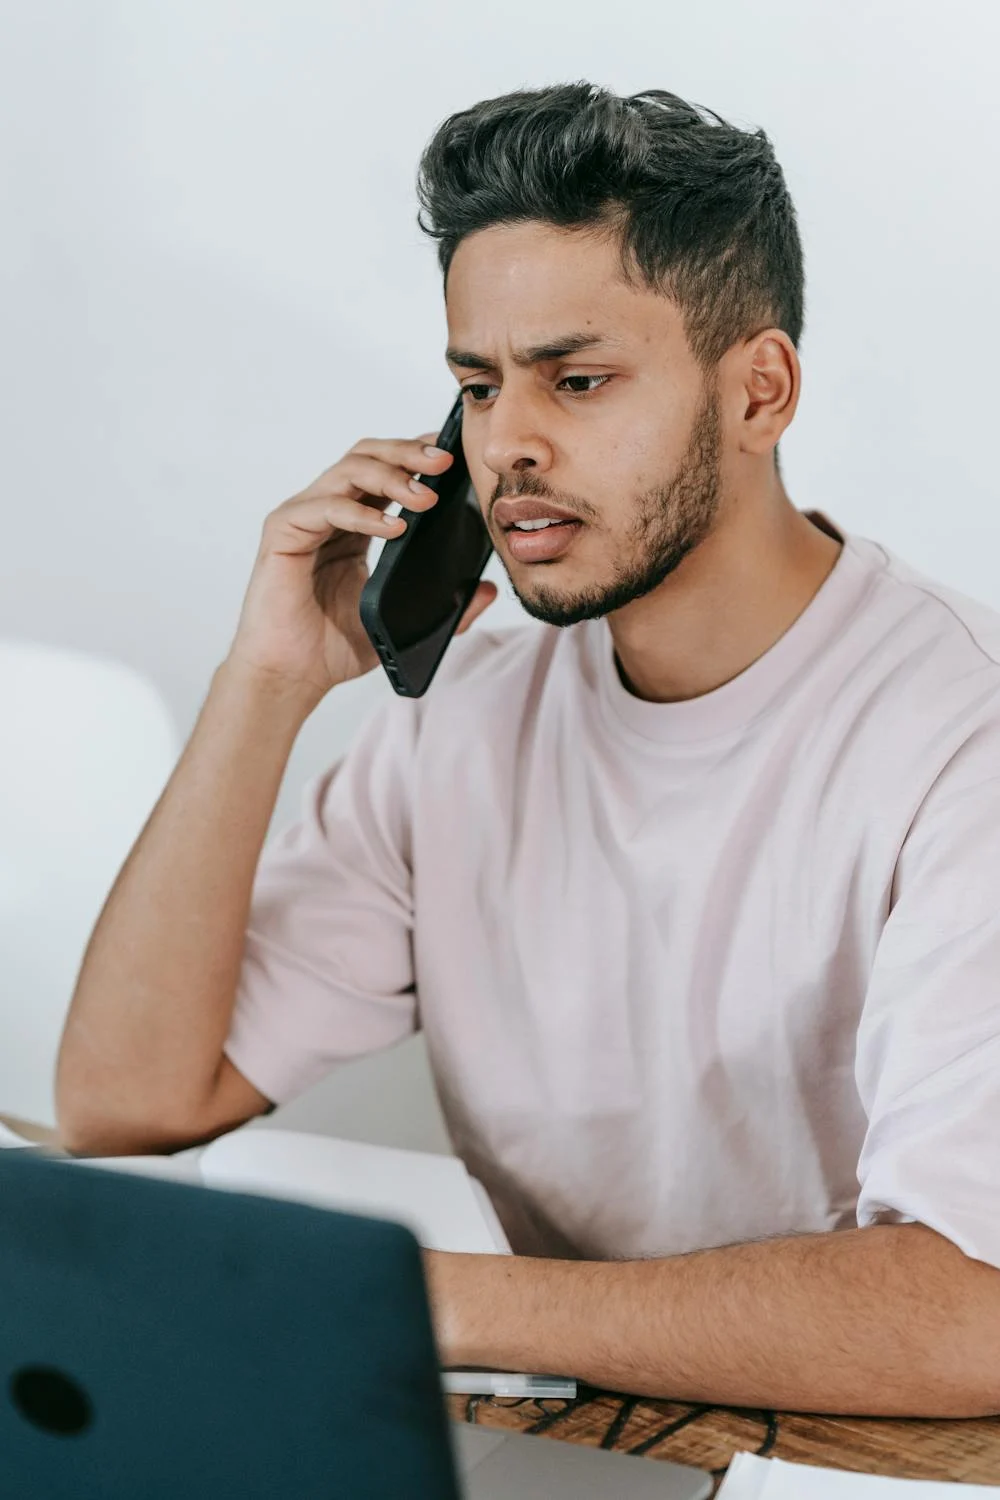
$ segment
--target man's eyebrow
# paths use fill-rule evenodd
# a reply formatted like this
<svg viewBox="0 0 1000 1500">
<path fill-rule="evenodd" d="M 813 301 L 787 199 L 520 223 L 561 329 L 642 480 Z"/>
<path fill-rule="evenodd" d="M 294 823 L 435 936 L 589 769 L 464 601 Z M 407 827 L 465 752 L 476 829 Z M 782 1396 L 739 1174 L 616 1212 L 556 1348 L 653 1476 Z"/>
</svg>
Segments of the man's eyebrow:
<svg viewBox="0 0 1000 1500">
<path fill-rule="evenodd" d="M 561 358 L 588 348 L 603 345 L 620 348 L 622 341 L 613 337 L 588 331 L 562 335 L 550 342 L 514 351 L 512 358 L 516 366 L 526 368 L 532 365 Z M 446 351 L 446 360 L 452 366 L 474 369 L 493 369 L 497 368 L 487 356 L 470 351 L 449 347 Z"/>
</svg>

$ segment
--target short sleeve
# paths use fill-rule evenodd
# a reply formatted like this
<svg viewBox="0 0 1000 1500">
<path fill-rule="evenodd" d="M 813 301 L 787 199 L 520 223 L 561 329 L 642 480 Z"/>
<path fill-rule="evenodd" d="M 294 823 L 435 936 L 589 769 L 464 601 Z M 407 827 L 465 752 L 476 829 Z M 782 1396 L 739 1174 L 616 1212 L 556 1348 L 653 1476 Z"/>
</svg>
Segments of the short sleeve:
<svg viewBox="0 0 1000 1500">
<path fill-rule="evenodd" d="M 300 820 L 265 846 L 256 873 L 234 1013 L 224 1050 L 236 1067 L 272 1102 L 283 1103 L 322 1079 L 339 1061 L 392 1044 L 416 1029 L 416 1010 L 411 938 L 413 912 L 410 845 L 410 800 L 416 732 L 415 704 L 395 697 L 373 713 L 337 764 L 305 786 Z"/>
<path fill-rule="evenodd" d="M 879 942 L 858 1033 L 856 1079 L 869 1124 L 859 1162 L 858 1224 L 918 1221 L 947 1237 L 969 1256 L 1000 1267 L 1000 721 L 977 727 L 939 775 L 914 818 L 897 862 L 890 911 Z"/>
</svg>

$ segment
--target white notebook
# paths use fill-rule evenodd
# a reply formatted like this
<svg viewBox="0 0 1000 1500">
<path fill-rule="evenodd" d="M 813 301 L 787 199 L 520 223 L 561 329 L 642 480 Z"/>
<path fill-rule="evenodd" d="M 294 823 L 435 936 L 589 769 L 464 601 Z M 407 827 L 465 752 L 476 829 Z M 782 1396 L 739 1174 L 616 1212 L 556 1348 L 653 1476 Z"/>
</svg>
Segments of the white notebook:
<svg viewBox="0 0 1000 1500">
<path fill-rule="evenodd" d="M 405 1223 L 424 1248 L 471 1253 L 510 1254 L 510 1245 L 486 1192 L 457 1158 L 285 1130 L 242 1127 L 207 1144 L 170 1155 L 87 1158 L 83 1164 L 283 1198 Z M 30 1144 L 10 1136 L 9 1144 Z"/>
<path fill-rule="evenodd" d="M 486 1193 L 456 1157 L 385 1147 L 284 1130 L 252 1128 L 234 1131 L 202 1148 L 198 1162 L 199 1175 L 206 1185 L 262 1193 L 393 1220 L 407 1224 L 424 1248 L 469 1253 L 510 1253 L 510 1245 Z"/>
<path fill-rule="evenodd" d="M 142 1156 L 90 1159 L 82 1164 L 194 1182 L 215 1188 L 258 1193 L 401 1222 L 410 1228 L 423 1248 L 466 1253 L 510 1254 L 512 1250 L 486 1191 L 457 1157 L 379 1146 L 299 1132 L 248 1125 L 207 1144 L 168 1156 Z M 441 1375 L 445 1389 L 453 1393 L 572 1398 L 576 1393 L 576 1381 L 559 1376 L 534 1376 L 516 1372 L 446 1371 Z"/>
<path fill-rule="evenodd" d="M 826 1469 L 742 1453 L 733 1458 L 716 1500 L 983 1500 L 987 1497 L 1000 1497 L 1000 1487 L 947 1482 L 901 1479 Z"/>
</svg>

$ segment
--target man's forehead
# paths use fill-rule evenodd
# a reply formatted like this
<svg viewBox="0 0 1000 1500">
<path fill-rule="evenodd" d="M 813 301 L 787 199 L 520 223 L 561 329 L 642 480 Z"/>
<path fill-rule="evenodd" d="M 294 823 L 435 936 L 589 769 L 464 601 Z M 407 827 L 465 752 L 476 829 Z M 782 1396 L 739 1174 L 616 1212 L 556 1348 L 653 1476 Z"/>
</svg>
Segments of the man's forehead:
<svg viewBox="0 0 1000 1500">
<path fill-rule="evenodd" d="M 451 368 L 497 368 L 501 360 L 523 368 L 574 354 L 620 356 L 670 337 L 678 313 L 669 300 L 621 274 L 620 260 L 607 244 L 591 237 L 552 231 L 545 225 L 504 225 L 476 233 L 457 247 L 447 281 L 445 296 L 449 343 L 444 355 Z"/>
<path fill-rule="evenodd" d="M 634 297 L 637 287 L 623 275 L 620 255 L 605 238 L 534 223 L 516 223 L 489 227 L 465 237 L 456 248 L 445 281 L 445 299 L 450 331 L 479 321 L 480 310 L 488 309 L 507 319 L 524 317 L 541 335 L 619 321 L 621 312 Z M 599 320 L 596 314 L 604 309 L 607 316 Z M 524 329 L 525 335 L 536 331 L 533 327 Z"/>
</svg>

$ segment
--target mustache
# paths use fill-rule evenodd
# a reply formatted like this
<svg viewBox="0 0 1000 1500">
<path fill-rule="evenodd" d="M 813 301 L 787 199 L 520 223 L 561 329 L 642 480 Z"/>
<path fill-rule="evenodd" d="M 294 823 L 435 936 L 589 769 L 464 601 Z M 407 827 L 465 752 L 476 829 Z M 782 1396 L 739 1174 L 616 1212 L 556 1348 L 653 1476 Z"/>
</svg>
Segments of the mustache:
<svg viewBox="0 0 1000 1500">
<path fill-rule="evenodd" d="M 563 509 L 572 511 L 583 518 L 584 512 L 592 513 L 593 507 L 576 499 L 564 499 L 540 481 L 527 477 L 524 482 L 513 486 L 499 482 L 490 500 L 490 514 L 497 501 L 504 499 L 517 500 L 523 498 L 534 498 L 540 500 L 546 500 Z"/>
<path fill-rule="evenodd" d="M 530 481 L 515 487 L 509 487 L 502 485 L 498 485 L 492 498 L 494 503 L 499 500 L 505 498 L 515 499 L 522 498 L 531 498 L 548 499 L 556 502 L 557 498 L 542 484 Z"/>
</svg>

